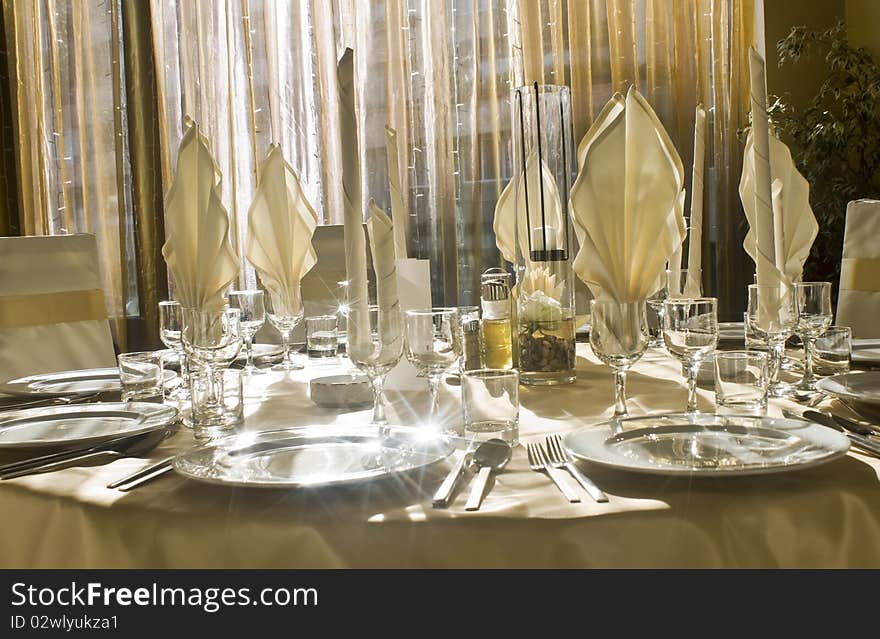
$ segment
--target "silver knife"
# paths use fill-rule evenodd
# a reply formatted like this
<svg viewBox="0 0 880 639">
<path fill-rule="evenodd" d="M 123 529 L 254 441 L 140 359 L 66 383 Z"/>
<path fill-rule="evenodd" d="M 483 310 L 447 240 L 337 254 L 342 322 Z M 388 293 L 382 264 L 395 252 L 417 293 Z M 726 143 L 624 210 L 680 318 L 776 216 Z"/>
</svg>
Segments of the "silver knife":
<svg viewBox="0 0 880 639">
<path fill-rule="evenodd" d="M 473 452 L 470 446 L 453 466 L 440 486 L 433 497 L 432 504 L 433 508 L 444 508 L 448 507 L 451 496 L 458 479 L 462 473 L 471 457 Z"/>
<path fill-rule="evenodd" d="M 850 440 L 854 444 L 863 449 L 871 452 L 876 455 L 880 456 L 880 444 L 877 443 L 864 436 L 846 429 L 841 424 L 836 421 L 832 415 L 812 410 L 808 410 L 803 413 L 801 418 L 821 424 L 844 433 Z M 790 411 L 783 411 L 790 414 Z"/>
<path fill-rule="evenodd" d="M 127 484 L 131 484 L 137 480 L 148 476 L 152 479 L 153 473 L 161 474 L 170 469 L 175 456 L 171 456 L 129 475 L 121 478 L 107 485 L 107 489 L 112 489 L 119 488 Z"/>
</svg>

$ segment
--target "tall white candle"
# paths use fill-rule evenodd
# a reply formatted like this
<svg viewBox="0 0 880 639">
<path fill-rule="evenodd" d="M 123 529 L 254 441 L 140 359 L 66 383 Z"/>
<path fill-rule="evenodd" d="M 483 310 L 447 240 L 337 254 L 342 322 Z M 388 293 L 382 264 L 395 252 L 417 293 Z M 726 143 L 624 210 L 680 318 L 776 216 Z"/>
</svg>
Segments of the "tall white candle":
<svg viewBox="0 0 880 639">
<path fill-rule="evenodd" d="M 558 245 L 557 230 L 555 226 L 549 225 L 533 227 L 531 231 L 531 251 L 538 251 L 553 250 L 560 247 Z"/>
<path fill-rule="evenodd" d="M 354 78 L 354 59 L 352 49 L 347 48 L 337 67 L 340 135 L 346 151 L 342 155 L 342 175 L 344 218 L 344 235 L 345 257 L 349 299 L 348 349 L 365 348 L 371 344 L 370 335 L 366 262 L 366 241 L 364 235 L 360 181 L 359 148 L 354 102 L 355 87 Z"/>
<path fill-rule="evenodd" d="M 394 248 L 397 259 L 404 259 L 408 258 L 407 241 L 407 212 L 402 192 L 400 181 L 397 135 L 396 130 L 386 125 L 385 129 L 386 139 L 387 164 L 388 168 L 391 206 L 391 216 L 393 221 L 394 235 Z"/>
<path fill-rule="evenodd" d="M 689 296 L 699 296 L 702 261 L 701 253 L 702 233 L 705 147 L 706 112 L 702 105 L 697 105 L 695 113 L 695 125 L 693 159 L 692 184 L 688 257 L 688 273 L 685 293 Z"/>
<path fill-rule="evenodd" d="M 767 97 L 766 89 L 765 62 L 755 49 L 751 48 L 749 54 L 749 63 L 751 87 L 750 94 L 752 121 L 752 138 L 754 159 L 756 246 L 756 262 L 757 284 L 762 285 L 772 285 L 778 282 L 776 271 L 775 225 L 772 204 L 771 177 L 769 155 L 769 132 L 766 103 Z"/>
</svg>

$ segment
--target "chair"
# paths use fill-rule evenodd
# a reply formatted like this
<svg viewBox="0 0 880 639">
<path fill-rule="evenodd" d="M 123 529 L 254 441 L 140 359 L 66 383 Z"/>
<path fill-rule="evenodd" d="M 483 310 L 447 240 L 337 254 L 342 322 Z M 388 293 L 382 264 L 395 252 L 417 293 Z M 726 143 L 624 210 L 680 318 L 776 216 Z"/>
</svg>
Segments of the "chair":
<svg viewBox="0 0 880 639">
<path fill-rule="evenodd" d="M 854 338 L 880 338 L 880 200 L 856 200 L 849 202 L 847 207 L 836 324 L 851 327 Z"/>
<path fill-rule="evenodd" d="M 113 344 L 99 272 L 97 245 L 94 235 L 72 235 L 0 238 L 0 380 L 4 381 L 32 374 L 84 368 L 111 367 L 116 365 Z"/>
</svg>

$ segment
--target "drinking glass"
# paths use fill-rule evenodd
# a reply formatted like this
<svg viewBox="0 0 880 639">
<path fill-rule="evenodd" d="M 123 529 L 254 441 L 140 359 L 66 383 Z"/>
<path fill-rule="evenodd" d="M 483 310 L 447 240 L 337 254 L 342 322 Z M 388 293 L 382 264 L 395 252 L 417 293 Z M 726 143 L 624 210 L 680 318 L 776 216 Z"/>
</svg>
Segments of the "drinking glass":
<svg viewBox="0 0 880 639">
<path fill-rule="evenodd" d="M 641 358 L 647 348 L 649 340 L 646 315 L 644 302 L 635 302 L 621 303 L 609 300 L 591 300 L 591 326 L 589 338 L 593 352 L 602 362 L 612 368 L 614 374 L 615 396 L 615 417 L 627 415 L 625 384 L 627 370 Z"/>
<path fill-rule="evenodd" d="M 516 369 L 478 369 L 462 372 L 461 380 L 463 417 L 466 436 L 477 441 L 482 441 L 492 438 L 500 438 L 515 447 L 518 443 L 519 402 L 518 397 L 519 374 Z"/>
<path fill-rule="evenodd" d="M 814 374 L 826 376 L 849 372 L 852 350 L 852 333 L 850 327 L 840 326 L 830 326 L 823 334 L 816 338 L 814 346 L 815 351 Z"/>
<path fill-rule="evenodd" d="M 796 310 L 794 298 L 791 288 L 781 285 L 754 285 L 748 285 L 747 325 L 746 329 L 767 344 L 769 356 L 768 364 L 770 373 L 769 390 L 770 397 L 782 397 L 790 393 L 791 387 L 779 379 L 780 369 L 786 341 L 791 334 L 796 323 Z"/>
<path fill-rule="evenodd" d="M 281 335 L 283 351 L 281 362 L 272 367 L 272 369 L 288 372 L 303 369 L 302 365 L 292 361 L 290 351 L 290 337 L 292 332 L 303 319 L 304 313 L 301 303 L 295 306 L 296 310 L 292 310 L 288 307 L 293 305 L 286 302 L 271 292 L 265 299 L 266 312 L 270 324 L 276 328 Z M 295 298 L 299 299 L 299 289 Z"/>
<path fill-rule="evenodd" d="M 706 356 L 715 351 L 718 339 L 717 302 L 716 298 L 696 298 L 692 299 L 671 299 L 666 301 L 664 307 L 664 341 L 668 351 L 684 364 L 687 372 L 688 396 L 686 411 L 690 413 L 697 413 L 697 399 L 696 388 L 700 364 Z"/>
<path fill-rule="evenodd" d="M 443 371 L 456 363 L 461 352 L 460 330 L 457 325 L 459 314 L 457 308 L 434 308 L 422 310 L 410 310 L 405 312 L 405 351 L 407 360 L 421 373 L 427 377 L 430 391 L 430 403 L 429 424 L 435 425 L 439 407 L 439 384 Z"/>
<path fill-rule="evenodd" d="M 794 288 L 796 307 L 796 324 L 795 331 L 801 337 L 804 347 L 804 366 L 803 377 L 797 386 L 798 390 L 811 391 L 816 390 L 816 379 L 813 372 L 813 356 L 816 338 L 824 332 L 831 325 L 832 319 L 831 296 L 831 284 L 827 282 L 797 282 Z"/>
<path fill-rule="evenodd" d="M 253 338 L 266 321 L 266 314 L 264 302 L 264 292 L 260 290 L 238 290 L 228 293 L 229 304 L 231 308 L 237 308 L 240 312 L 240 325 L 246 351 L 247 358 L 243 373 L 247 375 L 263 374 L 267 372 L 255 366 L 253 362 Z"/>
<path fill-rule="evenodd" d="M 666 270 L 665 274 L 666 290 L 666 299 L 698 298 L 702 296 L 702 278 L 701 269 L 693 269 L 695 272 L 695 280 L 697 284 L 697 289 L 693 291 L 687 290 L 687 283 L 688 275 L 691 269 L 680 269 L 677 278 L 672 270 Z"/>
<path fill-rule="evenodd" d="M 198 368 L 193 370 L 191 377 L 192 391 L 191 411 L 183 413 L 182 419 L 188 426 L 192 427 L 195 440 L 201 444 L 224 434 L 243 422 L 243 404 L 242 371 L 232 369 L 222 370 L 212 377 L 211 371 L 207 368 Z"/>
<path fill-rule="evenodd" d="M 734 413 L 763 414 L 767 406 L 767 356 L 766 352 L 746 351 L 719 351 L 714 354 L 715 386 L 716 401 L 719 411 L 726 410 Z"/>
<path fill-rule="evenodd" d="M 119 354 L 117 359 L 121 384 L 121 397 L 123 402 L 134 401 L 156 402 L 160 403 L 164 400 L 163 385 L 164 380 L 162 355 L 158 352 L 132 352 Z"/>
<path fill-rule="evenodd" d="M 160 338 L 164 345 L 175 352 L 179 360 L 181 383 L 171 394 L 173 398 L 184 400 L 189 397 L 189 380 L 187 359 L 181 337 L 183 329 L 183 311 L 179 302 L 171 300 L 169 301 L 160 301 L 158 305 L 159 309 Z"/>
<path fill-rule="evenodd" d="M 307 349 L 308 357 L 312 359 L 335 358 L 338 350 L 337 315 L 323 315 L 306 318 L 307 334 Z"/>
<path fill-rule="evenodd" d="M 663 328 L 663 304 L 667 297 L 667 288 L 664 286 L 646 300 L 646 314 L 650 339 L 649 346 L 653 348 L 663 347 L 663 340 L 662 336 Z"/>
<path fill-rule="evenodd" d="M 371 424 L 379 428 L 382 433 L 386 425 L 384 385 L 386 376 L 400 361 L 403 351 L 403 339 L 401 323 L 401 314 L 396 306 L 390 310 L 382 310 L 377 306 L 373 305 L 365 308 L 350 307 L 348 318 L 348 336 L 347 353 L 350 361 L 370 378 L 373 391 L 374 407 Z"/>
</svg>

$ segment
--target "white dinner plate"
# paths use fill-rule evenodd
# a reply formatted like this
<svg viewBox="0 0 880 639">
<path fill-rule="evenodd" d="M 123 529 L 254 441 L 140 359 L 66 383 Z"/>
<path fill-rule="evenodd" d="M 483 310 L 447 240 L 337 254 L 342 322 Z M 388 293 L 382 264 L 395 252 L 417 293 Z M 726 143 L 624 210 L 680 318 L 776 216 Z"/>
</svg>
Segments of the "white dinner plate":
<svg viewBox="0 0 880 639">
<path fill-rule="evenodd" d="M 144 433 L 171 425 L 177 417 L 177 409 L 160 404 L 140 402 L 108 402 L 100 403 L 32 408 L 0 413 L 0 449 L 56 447 L 97 444 L 108 439 Z"/>
<path fill-rule="evenodd" d="M 875 406 L 880 406 L 880 371 L 863 371 L 857 372 L 842 373 L 821 379 L 817 383 L 817 389 L 844 400 L 850 400 Z"/>
<path fill-rule="evenodd" d="M 48 397 L 118 392 L 122 391 L 118 368 L 107 368 L 87 369 L 37 374 L 11 380 L 0 385 L 0 393 L 20 395 Z M 178 375 L 170 370 L 164 370 L 165 385 L 172 381 Z"/>
<path fill-rule="evenodd" d="M 406 435 L 393 435 L 382 440 L 368 432 L 353 430 L 335 430 L 322 426 L 289 428 L 262 432 L 247 432 L 219 439 L 206 446 L 183 452 L 174 459 L 174 467 L 177 472 L 192 479 L 217 484 L 246 487 L 314 487 L 342 485 L 374 480 L 422 468 L 442 460 L 452 452 L 453 446 L 440 440 L 420 438 Z"/>
<path fill-rule="evenodd" d="M 798 420 L 744 416 L 726 416 L 710 414 L 667 414 L 614 420 L 570 433 L 564 437 L 565 446 L 574 457 L 619 470 L 668 475 L 684 475 L 731 476 L 776 473 L 814 466 L 844 455 L 849 447 L 849 441 L 844 434 L 826 427 Z"/>
<path fill-rule="evenodd" d="M 255 359 L 259 358 L 272 357 L 281 355 L 283 349 L 281 345 L 271 344 L 253 344 L 253 356 Z M 246 347 L 242 347 L 236 359 L 236 361 L 244 362 L 247 357 Z"/>
<path fill-rule="evenodd" d="M 860 364 L 880 364 L 880 339 L 852 339 L 852 354 L 851 358 L 853 363 Z"/>
</svg>

